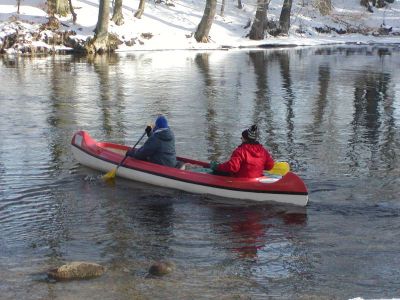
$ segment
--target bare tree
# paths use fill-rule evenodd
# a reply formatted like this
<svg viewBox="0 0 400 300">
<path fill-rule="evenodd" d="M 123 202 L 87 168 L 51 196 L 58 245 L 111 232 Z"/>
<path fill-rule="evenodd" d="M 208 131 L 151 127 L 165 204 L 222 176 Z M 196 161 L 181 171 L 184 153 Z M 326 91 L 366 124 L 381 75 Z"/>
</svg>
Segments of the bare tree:
<svg viewBox="0 0 400 300">
<path fill-rule="evenodd" d="M 386 6 L 386 4 L 384 0 L 376 0 L 376 5 L 374 5 L 378 8 L 382 8 Z"/>
<path fill-rule="evenodd" d="M 290 26 L 290 19 L 292 4 L 293 1 L 291 0 L 284 0 L 282 7 L 282 8 L 279 21 L 281 33 L 285 34 L 289 34 L 288 33 Z"/>
<path fill-rule="evenodd" d="M 220 16 L 223 17 L 224 15 L 225 4 L 225 0 L 222 0 L 221 3 Z"/>
<path fill-rule="evenodd" d="M 115 0 L 113 10 L 113 15 L 111 19 L 115 24 L 119 26 L 123 24 L 124 24 L 124 18 L 122 12 L 122 6 L 123 0 Z"/>
<path fill-rule="evenodd" d="M 315 4 L 319 11 L 321 15 L 325 16 L 330 14 L 332 9 L 332 1 L 330 0 L 316 0 Z"/>
<path fill-rule="evenodd" d="M 77 19 L 77 15 L 74 10 L 72 3 L 72 0 L 68 0 L 69 4 L 70 11 L 73 17 L 73 24 L 75 24 Z"/>
<path fill-rule="evenodd" d="M 372 13 L 373 11 L 371 4 L 370 6 L 369 0 L 360 0 L 360 5 L 367 7 L 367 10 Z"/>
<path fill-rule="evenodd" d="M 199 42 L 205 43 L 209 42 L 209 32 L 211 28 L 216 12 L 216 10 L 217 0 L 206 0 L 206 5 L 203 16 L 199 24 L 195 33 L 195 39 Z"/>
<path fill-rule="evenodd" d="M 87 51 L 90 53 L 95 53 L 99 52 L 100 53 L 108 51 L 109 36 L 108 31 L 109 19 L 110 7 L 109 9 L 110 0 L 100 0 L 99 5 L 99 10 L 98 19 L 95 31 L 95 35 L 87 47 Z"/>
<path fill-rule="evenodd" d="M 67 16 L 70 12 L 70 8 L 69 1 L 67 0 L 47 0 L 48 10 L 49 15 L 53 16 L 56 14 L 63 16 Z"/>
<path fill-rule="evenodd" d="M 249 34 L 249 38 L 253 40 L 260 40 L 264 39 L 265 31 L 267 20 L 267 11 L 270 0 L 257 0 L 257 8 L 254 20 Z"/>
<path fill-rule="evenodd" d="M 142 15 L 144 12 L 145 4 L 145 0 L 140 0 L 138 9 L 134 15 L 135 17 L 140 19 Z"/>
</svg>

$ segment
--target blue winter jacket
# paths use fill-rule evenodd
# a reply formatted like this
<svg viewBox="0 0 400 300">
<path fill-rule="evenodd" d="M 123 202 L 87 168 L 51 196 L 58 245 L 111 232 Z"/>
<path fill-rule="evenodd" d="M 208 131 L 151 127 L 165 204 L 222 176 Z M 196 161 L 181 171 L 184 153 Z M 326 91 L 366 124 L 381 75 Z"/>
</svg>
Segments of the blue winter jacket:
<svg viewBox="0 0 400 300">
<path fill-rule="evenodd" d="M 135 151 L 132 156 L 135 158 L 166 166 L 175 167 L 177 163 L 176 157 L 175 144 L 175 138 L 173 133 L 168 127 L 163 129 L 159 129 L 153 132 L 147 140 L 142 147 Z"/>
</svg>

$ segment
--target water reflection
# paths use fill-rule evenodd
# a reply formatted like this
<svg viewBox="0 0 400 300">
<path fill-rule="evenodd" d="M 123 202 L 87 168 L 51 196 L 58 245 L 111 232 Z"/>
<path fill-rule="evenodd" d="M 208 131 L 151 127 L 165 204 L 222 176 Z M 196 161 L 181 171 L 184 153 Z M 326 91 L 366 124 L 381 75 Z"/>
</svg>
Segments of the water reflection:
<svg viewBox="0 0 400 300">
<path fill-rule="evenodd" d="M 171 241 L 174 237 L 173 233 L 174 229 L 175 214 L 173 204 L 167 197 L 145 196 L 138 201 L 148 202 L 145 205 L 141 206 L 141 217 L 136 219 L 136 227 L 140 230 L 145 232 L 151 236 L 148 240 L 149 244 L 146 248 L 145 256 L 156 261 L 165 259 L 166 260 L 170 260 L 173 256 L 173 252 L 171 249 Z"/>
<path fill-rule="evenodd" d="M 75 88 L 77 85 L 75 74 L 76 70 L 73 65 L 69 61 L 57 63 L 58 61 L 53 58 L 41 68 L 43 73 L 47 74 L 49 78 L 48 83 L 44 83 L 47 87 L 49 91 L 48 99 L 49 99 L 48 115 L 46 119 L 48 126 L 48 130 L 45 134 L 53 167 L 55 171 L 54 176 L 58 175 L 63 170 L 62 161 L 65 157 L 67 155 L 69 140 L 66 135 L 70 132 L 67 128 L 76 126 L 76 113 L 74 103 Z"/>
<path fill-rule="evenodd" d="M 257 257 L 258 250 L 265 246 L 266 240 L 265 232 L 267 228 L 265 224 L 261 223 L 262 219 L 262 215 L 258 212 L 252 211 L 254 212 L 246 212 L 240 213 L 240 218 L 236 221 L 237 216 L 235 216 L 230 225 L 232 228 L 232 233 L 236 236 L 231 240 L 235 240 L 238 245 L 232 250 L 239 253 L 239 257 L 248 257 L 253 258 Z"/>
<path fill-rule="evenodd" d="M 197 54 L 195 58 L 196 65 L 198 66 L 200 73 L 203 77 L 205 87 L 204 92 L 207 110 L 205 116 L 207 123 L 207 140 L 209 144 L 209 148 L 211 148 L 214 154 L 213 156 L 208 159 L 215 160 L 215 157 L 218 157 L 222 155 L 221 147 L 219 142 L 220 138 L 218 134 L 218 125 L 216 122 L 217 117 L 216 114 L 215 103 L 218 99 L 217 94 L 218 88 L 210 73 L 209 59 L 210 53 L 203 53 L 201 54 Z"/>
<path fill-rule="evenodd" d="M 391 115 L 382 114 L 387 106 L 386 102 L 391 98 L 388 94 L 389 87 L 391 84 L 391 78 L 390 74 L 370 72 L 366 72 L 356 79 L 354 93 L 354 118 L 352 124 L 352 128 L 353 134 L 349 142 L 349 155 L 352 167 L 360 166 L 360 156 L 366 155 L 371 157 L 371 163 L 368 167 L 369 171 L 379 170 L 381 163 L 385 164 L 384 169 L 391 165 L 392 160 L 387 161 L 384 159 L 387 155 L 384 151 L 379 155 L 380 151 L 390 149 L 391 147 L 380 149 L 381 137 L 385 144 L 389 145 L 393 143 L 392 135 L 386 133 L 393 130 L 391 125 L 382 129 L 382 123 L 386 118 L 393 119 Z M 360 138 L 363 142 L 363 146 L 368 145 L 369 147 L 368 151 L 358 149 Z M 377 155 L 381 156 L 381 159 L 373 159 Z"/>
<path fill-rule="evenodd" d="M 310 272 L 310 267 L 301 237 L 303 236 L 302 230 L 307 226 L 307 216 L 306 209 L 300 208 L 293 210 L 281 207 L 257 206 L 248 207 L 222 206 L 213 207 L 213 223 L 215 232 L 223 242 L 221 246 L 232 253 L 236 259 L 242 260 L 240 271 L 241 275 L 254 280 L 263 286 L 266 279 L 275 279 L 289 278 L 298 274 Z"/>
<path fill-rule="evenodd" d="M 292 164 L 297 165 L 298 155 L 294 151 L 296 150 L 290 145 L 294 145 L 294 125 L 295 115 L 293 107 L 296 100 L 295 94 L 293 90 L 293 81 L 291 76 L 290 67 L 290 60 L 288 52 L 277 53 L 278 56 L 283 84 L 283 90 L 285 91 L 286 113 L 286 124 L 287 132 L 286 136 L 287 140 L 287 148 L 288 158 Z"/>
<path fill-rule="evenodd" d="M 98 85 L 99 89 L 98 94 L 99 102 L 99 106 L 101 114 L 102 127 L 104 131 L 105 138 L 108 140 L 116 137 L 119 140 L 123 140 L 123 138 L 127 133 L 124 116 L 124 108 L 126 104 L 124 89 L 124 85 L 125 85 L 123 77 L 117 66 L 121 63 L 118 55 L 112 55 L 107 57 L 94 57 L 91 62 L 93 66 L 93 69 L 98 78 Z"/>
<path fill-rule="evenodd" d="M 278 153 L 278 148 L 275 142 L 276 140 L 275 133 L 273 129 L 273 121 L 274 121 L 270 98 L 271 98 L 271 93 L 268 85 L 271 81 L 267 80 L 268 72 L 268 53 L 264 52 L 249 52 L 250 59 L 253 64 L 256 81 L 256 86 L 257 88 L 254 99 L 254 113 L 251 124 L 258 124 L 259 127 L 261 127 L 263 132 L 266 132 L 269 142 L 269 144 L 273 153 Z"/>
</svg>

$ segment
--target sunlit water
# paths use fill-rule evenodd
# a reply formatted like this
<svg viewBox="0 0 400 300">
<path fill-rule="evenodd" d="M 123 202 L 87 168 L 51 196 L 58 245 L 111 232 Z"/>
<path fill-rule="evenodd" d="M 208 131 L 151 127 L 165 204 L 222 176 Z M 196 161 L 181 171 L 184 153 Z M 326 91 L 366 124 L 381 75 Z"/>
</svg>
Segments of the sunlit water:
<svg viewBox="0 0 400 300">
<path fill-rule="evenodd" d="M 147 52 L 99 58 L 92 61 L 74 57 L 3 59 L 0 64 L 0 299 L 254 299 L 387 298 L 400 297 L 400 162 L 400 49 L 395 47 L 358 47 L 350 48 L 294 49 L 288 50 L 207 52 Z M 256 122 L 260 129 L 260 141 L 269 148 L 275 158 L 289 161 L 293 170 L 305 180 L 310 192 L 309 207 L 300 208 L 217 200 L 120 179 L 112 186 L 98 179 L 100 173 L 81 166 L 73 159 L 69 140 L 78 129 L 87 130 L 94 138 L 133 145 L 141 135 L 145 127 L 160 112 L 166 114 L 176 135 L 178 154 L 204 160 L 225 160 L 239 143 L 241 130 Z M 45 271 L 65 263 L 85 260 L 99 263 L 107 267 L 107 272 L 97 279 L 56 283 L 46 280 Z M 176 267 L 175 272 L 160 278 L 150 278 L 147 273 L 151 263 L 161 260 L 172 261 Z"/>
</svg>

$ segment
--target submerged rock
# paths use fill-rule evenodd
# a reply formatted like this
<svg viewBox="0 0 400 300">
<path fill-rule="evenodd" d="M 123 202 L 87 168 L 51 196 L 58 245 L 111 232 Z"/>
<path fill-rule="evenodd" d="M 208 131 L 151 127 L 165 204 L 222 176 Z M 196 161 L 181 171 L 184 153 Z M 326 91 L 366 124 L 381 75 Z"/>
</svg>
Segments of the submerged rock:
<svg viewBox="0 0 400 300">
<path fill-rule="evenodd" d="M 157 262 L 152 265 L 149 270 L 149 274 L 156 276 L 162 276 L 170 273 L 174 271 L 175 270 L 175 266 L 172 262 L 166 261 L 168 262 L 162 261 L 158 262 Z"/>
<path fill-rule="evenodd" d="M 102 275 L 105 271 L 105 267 L 95 263 L 87 262 L 71 262 L 71 263 L 63 265 L 58 268 L 51 270 L 47 273 L 50 278 L 58 280 L 68 280 L 83 279 L 87 279 L 97 277 Z"/>
</svg>

